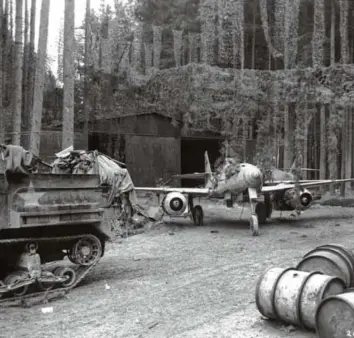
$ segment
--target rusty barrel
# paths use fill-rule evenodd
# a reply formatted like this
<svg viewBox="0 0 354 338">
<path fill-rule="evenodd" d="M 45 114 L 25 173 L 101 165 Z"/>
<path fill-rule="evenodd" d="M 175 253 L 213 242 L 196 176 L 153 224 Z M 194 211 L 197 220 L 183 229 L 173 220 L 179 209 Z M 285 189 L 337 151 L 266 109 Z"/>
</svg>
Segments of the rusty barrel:
<svg viewBox="0 0 354 338">
<path fill-rule="evenodd" d="M 256 305 L 260 313 L 266 317 L 279 320 L 311 330 L 315 330 L 315 316 L 317 308 L 321 301 L 330 296 L 339 294 L 343 292 L 345 288 L 345 283 L 340 278 L 336 277 L 323 275 L 321 272 L 307 272 L 299 271 L 294 268 L 282 269 L 284 268 L 269 268 L 262 274 L 257 283 L 255 296 L 256 298 Z"/>
<path fill-rule="evenodd" d="M 307 271 L 305 272 L 318 271 L 326 275 L 339 277 L 345 281 L 347 287 L 354 286 L 354 256 L 350 250 L 341 245 L 335 244 L 326 244 L 318 247 L 308 252 L 303 258 L 297 266 L 296 269 L 300 271 Z"/>
<path fill-rule="evenodd" d="M 329 297 L 321 302 L 316 313 L 316 328 L 319 338 L 337 338 L 354 337 L 354 292 L 346 292 L 344 293 Z"/>
</svg>

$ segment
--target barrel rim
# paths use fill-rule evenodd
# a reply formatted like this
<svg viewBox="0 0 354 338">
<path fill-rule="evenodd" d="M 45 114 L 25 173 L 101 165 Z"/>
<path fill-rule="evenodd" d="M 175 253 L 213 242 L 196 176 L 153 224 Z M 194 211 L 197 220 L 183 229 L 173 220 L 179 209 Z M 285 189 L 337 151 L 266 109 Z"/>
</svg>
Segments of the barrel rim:
<svg viewBox="0 0 354 338">
<path fill-rule="evenodd" d="M 345 247 L 343 246 L 328 244 L 320 246 L 319 246 L 311 250 L 304 255 L 304 257 L 306 257 L 311 254 L 320 250 L 332 250 L 345 251 L 345 252 L 347 251 Z"/>
<path fill-rule="evenodd" d="M 309 273 L 309 274 L 303 281 L 299 289 L 298 296 L 297 294 L 296 309 L 296 315 L 298 322 L 303 329 L 313 330 L 312 329 L 312 328 L 307 326 L 304 322 L 301 313 L 301 307 L 303 292 L 304 289 L 307 284 L 308 281 L 312 276 L 317 275 L 324 275 L 322 272 L 318 271 L 313 271 Z"/>
<path fill-rule="evenodd" d="M 317 248 L 325 248 L 330 249 L 331 246 L 335 248 L 334 249 L 339 251 L 340 252 L 347 258 L 351 265 L 352 266 L 350 270 L 351 274 L 351 284 L 349 285 L 353 285 L 354 283 L 354 255 L 351 249 L 339 244 L 328 244 L 324 245 Z"/>
<path fill-rule="evenodd" d="M 275 317 L 273 319 L 279 320 L 278 314 L 277 314 L 275 309 L 274 298 L 276 287 L 281 277 L 287 272 L 291 270 L 295 270 L 296 272 L 296 269 L 292 267 L 288 268 L 277 268 L 283 270 L 276 279 L 272 289 L 271 296 L 271 301 L 272 313 L 273 313 Z M 263 272 L 259 278 L 256 285 L 255 300 L 258 311 L 263 315 L 264 315 L 264 310 L 261 305 L 260 303 L 260 299 L 259 292 L 260 286 L 265 276 L 270 270 L 275 269 L 277 269 L 274 267 L 270 267 Z"/>
<path fill-rule="evenodd" d="M 344 256 L 352 263 L 354 263 L 354 257 L 349 254 L 346 249 L 339 246 L 324 245 L 311 250 L 304 255 L 303 258 L 307 257 L 312 254 L 319 251 L 323 250 L 324 251 L 328 251 L 342 254 Z"/>
<path fill-rule="evenodd" d="M 352 251 L 349 248 L 341 244 L 331 243 L 327 243 L 329 244 L 324 244 L 317 247 L 315 248 L 319 248 L 329 246 L 335 247 L 343 249 L 347 251 Z"/>
<path fill-rule="evenodd" d="M 348 281 L 344 281 L 346 284 L 346 286 L 350 286 L 352 283 L 352 273 L 354 266 L 352 269 L 350 266 L 349 262 L 346 260 L 344 260 L 346 267 L 348 268 L 350 280 Z M 322 256 L 314 254 L 314 255 L 304 257 L 298 264 L 296 267 L 298 269 L 300 268 L 301 264 L 305 262 L 311 258 L 324 258 L 326 257 Z M 328 260 L 334 263 L 336 263 L 331 260 Z M 338 276 L 333 276 L 336 277 Z"/>
<path fill-rule="evenodd" d="M 277 278 L 274 284 L 271 295 L 271 307 L 272 305 L 273 312 L 278 320 L 280 319 L 280 317 L 277 311 L 275 304 L 275 295 L 277 288 L 278 284 L 280 280 L 285 274 L 286 273 L 292 270 L 299 272 L 296 268 L 290 267 L 292 268 L 285 269 Z"/>
<path fill-rule="evenodd" d="M 325 245 L 319 246 L 305 254 L 303 258 L 304 258 L 313 253 L 319 250 L 330 251 L 334 252 L 338 252 L 345 256 L 350 262 L 354 269 L 354 254 L 352 253 L 353 254 L 349 253 L 352 251 L 350 249 L 342 245 L 336 244 L 338 245 L 332 244 L 327 244 Z"/>
<path fill-rule="evenodd" d="M 331 278 L 329 280 L 328 282 L 324 288 L 323 289 L 321 293 L 321 299 L 323 299 L 323 296 L 327 290 L 329 286 L 330 282 L 337 281 L 341 283 L 343 287 L 343 292 L 346 288 L 346 284 L 344 280 L 343 282 L 343 279 L 339 277 L 335 276 L 327 276 Z"/>
<path fill-rule="evenodd" d="M 315 249 L 323 249 L 321 248 L 330 249 L 334 249 L 339 251 L 343 253 L 350 261 L 353 265 L 354 267 L 354 252 L 346 246 L 338 244 L 324 244 L 326 245 L 319 246 Z"/>
<path fill-rule="evenodd" d="M 318 334 L 318 319 L 320 310 L 321 310 L 325 303 L 327 303 L 327 302 L 335 299 L 337 300 L 339 299 L 345 303 L 350 307 L 352 306 L 344 297 L 345 292 L 340 294 L 339 294 L 327 297 L 328 298 L 323 299 L 317 308 L 315 316 L 316 333 L 317 332 Z M 353 310 L 354 312 L 354 309 Z"/>
</svg>

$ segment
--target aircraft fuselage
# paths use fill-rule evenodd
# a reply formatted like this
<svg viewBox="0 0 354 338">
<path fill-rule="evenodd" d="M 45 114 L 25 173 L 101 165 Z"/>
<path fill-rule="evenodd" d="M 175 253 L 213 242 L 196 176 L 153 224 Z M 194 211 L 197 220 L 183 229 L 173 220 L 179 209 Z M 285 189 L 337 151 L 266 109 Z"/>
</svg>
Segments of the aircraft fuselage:
<svg viewBox="0 0 354 338">
<path fill-rule="evenodd" d="M 222 196 L 226 194 L 238 195 L 239 194 L 250 188 L 256 190 L 260 189 L 263 181 L 263 176 L 261 172 L 256 166 L 246 163 L 239 164 L 232 164 L 224 166 L 220 172 L 215 177 L 216 181 L 216 185 L 213 191 L 212 196 Z"/>
</svg>

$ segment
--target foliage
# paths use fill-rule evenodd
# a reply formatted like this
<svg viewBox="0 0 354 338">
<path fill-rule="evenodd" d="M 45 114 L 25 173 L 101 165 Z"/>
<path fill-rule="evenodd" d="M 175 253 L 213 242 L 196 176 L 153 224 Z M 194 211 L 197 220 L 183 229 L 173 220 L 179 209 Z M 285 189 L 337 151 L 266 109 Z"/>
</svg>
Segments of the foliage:
<svg viewBox="0 0 354 338">
<path fill-rule="evenodd" d="M 143 79 L 142 83 L 133 90 L 129 89 L 116 91 L 114 99 L 115 109 L 111 112 L 114 116 L 146 111 L 153 111 L 170 117 L 185 130 L 221 132 L 228 139 L 239 144 L 242 137 L 242 122 L 245 118 L 257 121 L 258 147 L 261 153 L 271 145 L 274 153 L 274 138 L 281 139 L 283 125 L 282 112 L 285 103 L 295 105 L 298 122 L 296 128 L 297 148 L 302 149 L 306 138 L 302 122 L 306 125 L 310 122 L 314 111 L 308 108 L 308 104 L 320 103 L 334 106 L 337 109 L 349 106 L 354 94 L 354 89 L 351 84 L 354 79 L 354 66 L 340 66 L 317 69 L 303 69 L 273 72 L 248 70 L 241 71 L 233 70 L 221 70 L 217 67 L 198 64 L 190 64 L 177 69 L 169 69 L 153 73 Z M 329 120 L 339 126 L 343 121 Z M 217 128 L 218 120 L 222 127 Z"/>
<path fill-rule="evenodd" d="M 298 105 L 298 114 L 302 112 L 301 120 L 308 112 L 305 104 L 312 103 L 330 104 L 339 107 L 349 106 L 354 94 L 354 88 L 351 84 L 354 79 L 354 66 L 342 66 L 330 67 L 319 70 L 310 69 L 294 70 L 272 72 L 264 71 L 244 70 L 241 77 L 241 71 L 233 70 L 221 70 L 217 67 L 198 64 L 191 64 L 179 68 L 178 72 L 174 69 L 164 70 L 145 77 L 141 84 L 134 90 L 117 91 L 115 95 L 115 104 L 114 115 L 122 115 L 133 112 L 152 111 L 166 115 L 180 121 L 184 121 L 188 128 L 197 130 L 216 130 L 209 122 L 214 119 L 221 119 L 224 134 L 232 134 L 234 126 L 238 120 L 246 115 L 250 118 L 254 117 L 259 120 L 259 134 L 269 132 L 267 125 L 272 127 L 273 132 L 281 127 L 282 123 L 280 111 L 274 114 L 274 103 L 278 103 L 281 111 L 285 103 Z M 277 120 L 275 124 L 274 115 Z"/>
<path fill-rule="evenodd" d="M 235 150 L 244 151 L 247 138 L 256 138 L 257 153 L 256 160 L 263 163 L 272 163 L 275 149 L 284 142 L 284 111 L 290 106 L 291 118 L 294 122 L 293 135 L 294 151 L 300 154 L 305 151 L 308 140 L 307 130 L 316 112 L 316 103 L 331 108 L 327 125 L 328 133 L 328 148 L 333 157 L 338 149 L 339 136 L 343 120 L 341 111 L 350 106 L 353 98 L 353 65 L 324 67 L 328 63 L 330 26 L 330 1 L 237 0 L 233 1 L 213 0 L 137 0 L 126 2 L 115 1 L 114 9 L 104 5 L 104 0 L 99 12 L 92 11 L 90 17 L 90 35 L 89 62 L 84 66 L 84 25 L 76 30 L 75 67 L 76 74 L 75 91 L 75 121 L 79 124 L 83 119 L 83 80 L 88 78 L 89 88 L 89 108 L 91 119 L 96 120 L 102 118 L 142 112 L 155 112 L 171 117 L 172 123 L 181 127 L 184 132 L 193 131 L 217 132 L 226 138 Z M 343 0 L 336 6 L 337 18 L 342 18 L 335 31 L 338 42 L 334 47 L 338 59 L 353 59 L 353 53 L 348 51 L 348 41 L 354 37 L 347 29 L 354 7 L 351 3 Z M 46 92 L 54 91 L 53 109 L 59 109 L 58 99 L 62 93 L 59 89 L 50 87 Z M 254 52 L 256 69 L 249 69 L 252 64 L 249 56 Z M 46 116 L 55 116 L 60 120 L 61 112 Z"/>
<path fill-rule="evenodd" d="M 179 1 L 169 0 L 136 0 L 135 13 L 136 18 L 140 21 L 153 26 L 165 26 L 174 29 L 180 30 L 184 29 L 193 32 L 198 32 L 200 28 L 198 14 L 199 4 L 200 0 L 183 0 Z"/>
</svg>

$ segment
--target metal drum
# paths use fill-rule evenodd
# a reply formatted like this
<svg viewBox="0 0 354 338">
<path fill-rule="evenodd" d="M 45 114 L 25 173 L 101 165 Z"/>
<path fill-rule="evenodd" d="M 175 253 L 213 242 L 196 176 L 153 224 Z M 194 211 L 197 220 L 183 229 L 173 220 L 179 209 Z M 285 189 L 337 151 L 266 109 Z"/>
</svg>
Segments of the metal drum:
<svg viewBox="0 0 354 338">
<path fill-rule="evenodd" d="M 322 301 L 317 310 L 316 317 L 316 327 L 319 338 L 339 338 L 354 337 L 354 292 L 347 292 L 345 293 L 336 295 L 328 298 Z"/>
<path fill-rule="evenodd" d="M 311 330 L 315 330 L 315 316 L 317 308 L 321 301 L 330 296 L 339 294 L 343 292 L 345 288 L 345 284 L 339 277 L 326 276 L 319 272 L 308 272 L 298 271 L 293 268 L 284 269 L 282 268 L 270 268 L 265 271 L 259 279 L 256 288 L 256 305 L 260 313 L 266 317 L 273 319 L 277 319 L 287 323 L 296 325 Z"/>
<path fill-rule="evenodd" d="M 322 245 L 307 253 L 296 267 L 297 270 L 309 272 L 314 271 L 318 271 L 330 276 L 336 276 L 344 280 L 347 287 L 354 286 L 354 256 L 350 250 L 340 245 L 329 244 L 327 245 Z"/>
</svg>

